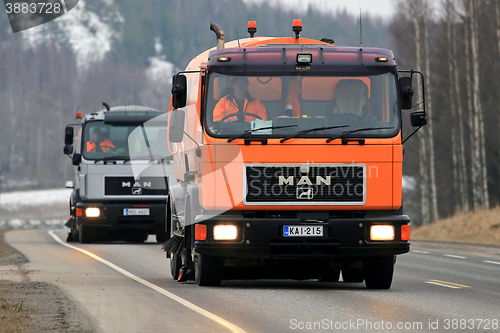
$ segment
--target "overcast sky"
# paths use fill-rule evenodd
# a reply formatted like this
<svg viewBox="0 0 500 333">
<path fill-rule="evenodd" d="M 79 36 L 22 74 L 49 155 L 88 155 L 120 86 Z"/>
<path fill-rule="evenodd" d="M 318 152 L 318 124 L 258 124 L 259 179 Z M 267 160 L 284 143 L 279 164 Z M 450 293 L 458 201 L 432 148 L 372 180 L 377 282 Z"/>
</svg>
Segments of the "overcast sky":
<svg viewBox="0 0 500 333">
<path fill-rule="evenodd" d="M 360 4 L 363 13 L 381 16 L 384 17 L 390 17 L 393 13 L 394 7 L 393 0 L 320 0 L 267 0 L 269 3 L 275 3 L 279 2 L 290 7 L 305 10 L 310 2 L 321 9 L 335 11 L 338 9 L 346 8 L 350 12 L 357 15 L 359 14 L 359 8 Z M 262 2 L 266 0 L 244 0 L 246 2 Z"/>
</svg>

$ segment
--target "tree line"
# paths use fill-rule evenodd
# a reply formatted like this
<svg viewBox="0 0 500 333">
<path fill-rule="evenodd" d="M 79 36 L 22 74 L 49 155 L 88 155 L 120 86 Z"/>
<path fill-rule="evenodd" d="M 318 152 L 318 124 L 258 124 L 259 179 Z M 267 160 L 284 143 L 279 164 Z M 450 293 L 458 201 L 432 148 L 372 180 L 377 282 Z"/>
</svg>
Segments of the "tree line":
<svg viewBox="0 0 500 333">
<path fill-rule="evenodd" d="M 409 141 L 409 150 L 418 151 L 418 154 L 409 154 L 404 162 L 405 172 L 418 178 L 420 198 L 415 200 L 419 203 L 418 221 L 422 224 L 431 223 L 439 218 L 457 213 L 489 208 L 498 204 L 500 200 L 499 183 L 500 179 L 499 164 L 500 157 L 499 114 L 500 91 L 497 87 L 500 81 L 500 0 L 442 0 L 438 2 L 426 0 L 398 0 L 396 13 L 389 27 L 397 60 L 400 65 L 420 70 L 426 75 L 428 126 L 420 131 L 417 140 Z"/>
</svg>

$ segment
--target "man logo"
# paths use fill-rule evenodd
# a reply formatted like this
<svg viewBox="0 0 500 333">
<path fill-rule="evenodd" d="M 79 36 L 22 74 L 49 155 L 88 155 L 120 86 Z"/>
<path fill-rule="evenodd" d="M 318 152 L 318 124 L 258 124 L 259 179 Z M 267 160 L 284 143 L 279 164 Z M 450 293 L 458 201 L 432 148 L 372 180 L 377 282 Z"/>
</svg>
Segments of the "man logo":
<svg viewBox="0 0 500 333">
<path fill-rule="evenodd" d="M 142 193 L 142 188 L 138 187 L 134 187 L 132 190 L 132 194 L 135 195 L 141 195 Z"/>
<path fill-rule="evenodd" d="M 135 182 L 132 187 L 135 188 L 139 187 L 148 188 L 152 188 L 152 182 L 148 182 L 144 181 L 142 184 L 138 182 Z M 131 187 L 131 182 L 122 182 L 122 187 Z"/>
<path fill-rule="evenodd" d="M 312 200 L 314 195 L 313 192 L 313 188 L 309 187 L 298 187 L 296 191 L 296 195 L 297 199 L 310 200 Z"/>
</svg>

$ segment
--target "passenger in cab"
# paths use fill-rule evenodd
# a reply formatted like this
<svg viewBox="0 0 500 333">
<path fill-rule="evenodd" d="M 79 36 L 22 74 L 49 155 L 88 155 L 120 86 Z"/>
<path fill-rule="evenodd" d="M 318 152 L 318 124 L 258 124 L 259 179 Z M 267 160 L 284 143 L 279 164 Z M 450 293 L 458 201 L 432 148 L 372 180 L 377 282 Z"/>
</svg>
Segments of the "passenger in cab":
<svg viewBox="0 0 500 333">
<path fill-rule="evenodd" d="M 234 117 L 229 117 L 227 121 L 242 120 L 252 121 L 256 119 L 255 117 L 248 115 L 238 115 L 238 113 L 251 113 L 261 117 L 263 120 L 267 120 L 266 110 L 263 104 L 259 100 L 253 99 L 248 90 L 249 80 L 245 77 L 234 77 L 232 81 L 233 91 L 219 100 L 214 109 L 213 116 L 214 121 L 219 121 L 228 114 L 234 114 Z"/>
<path fill-rule="evenodd" d="M 99 128 L 95 128 L 92 132 L 92 140 L 88 141 L 87 144 L 87 152 L 106 152 L 110 150 L 111 148 L 114 149 L 115 147 L 111 140 L 104 138 L 103 134 Z"/>
<path fill-rule="evenodd" d="M 334 102 L 333 112 L 328 117 L 331 122 L 344 122 L 349 123 L 361 121 L 368 122 L 377 121 L 369 112 L 368 97 L 368 87 L 363 81 L 356 79 L 343 79 L 338 82 L 335 88 L 333 100 Z"/>
</svg>

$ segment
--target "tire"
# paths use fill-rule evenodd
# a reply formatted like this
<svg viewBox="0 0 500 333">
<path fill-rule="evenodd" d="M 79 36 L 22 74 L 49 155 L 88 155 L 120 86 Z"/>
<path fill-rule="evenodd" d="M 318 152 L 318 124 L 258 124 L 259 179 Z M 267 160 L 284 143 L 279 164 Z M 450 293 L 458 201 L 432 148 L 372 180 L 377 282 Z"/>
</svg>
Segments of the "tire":
<svg viewBox="0 0 500 333">
<path fill-rule="evenodd" d="M 195 260 L 195 279 L 198 286 L 219 286 L 222 280 L 223 270 L 222 259 L 220 258 L 203 255 L 198 255 L 197 260 Z"/>
<path fill-rule="evenodd" d="M 365 259 L 364 264 L 365 282 L 368 289 L 390 289 L 392 283 L 394 268 L 395 258 L 392 254 L 391 256 L 376 257 Z"/>
<path fill-rule="evenodd" d="M 328 268 L 321 272 L 319 277 L 318 280 L 320 282 L 338 282 L 340 277 L 340 269 L 338 268 Z"/>
<path fill-rule="evenodd" d="M 364 274 L 363 267 L 353 267 L 351 262 L 346 262 L 342 264 L 342 277 L 344 282 L 351 283 L 362 283 L 364 280 Z"/>
<path fill-rule="evenodd" d="M 83 225 L 79 225 L 78 230 L 79 243 L 84 244 L 92 243 L 95 239 L 95 227 L 91 226 Z"/>
<path fill-rule="evenodd" d="M 181 256 L 177 253 L 172 253 L 170 259 L 170 270 L 172 277 L 174 280 L 178 280 L 179 275 L 182 264 Z"/>
</svg>

